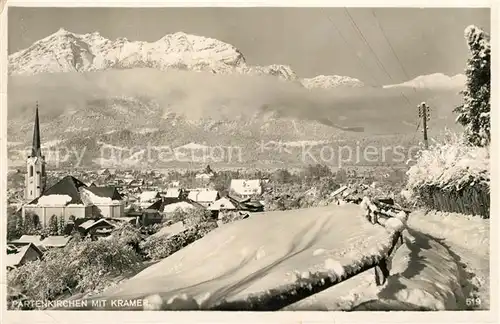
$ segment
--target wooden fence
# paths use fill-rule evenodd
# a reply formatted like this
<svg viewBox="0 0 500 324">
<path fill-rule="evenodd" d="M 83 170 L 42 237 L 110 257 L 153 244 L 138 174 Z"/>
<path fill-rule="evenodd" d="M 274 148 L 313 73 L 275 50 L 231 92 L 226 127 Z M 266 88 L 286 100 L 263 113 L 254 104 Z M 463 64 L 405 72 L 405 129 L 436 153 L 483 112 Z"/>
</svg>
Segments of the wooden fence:
<svg viewBox="0 0 500 324">
<path fill-rule="evenodd" d="M 458 190 L 446 190 L 436 186 L 425 186 L 420 188 L 418 193 L 422 202 L 426 207 L 440 211 L 447 212 L 453 212 L 471 215 L 477 215 L 486 218 L 490 218 L 490 190 L 488 186 L 483 184 L 477 184 L 473 186 L 468 185 Z"/>
</svg>

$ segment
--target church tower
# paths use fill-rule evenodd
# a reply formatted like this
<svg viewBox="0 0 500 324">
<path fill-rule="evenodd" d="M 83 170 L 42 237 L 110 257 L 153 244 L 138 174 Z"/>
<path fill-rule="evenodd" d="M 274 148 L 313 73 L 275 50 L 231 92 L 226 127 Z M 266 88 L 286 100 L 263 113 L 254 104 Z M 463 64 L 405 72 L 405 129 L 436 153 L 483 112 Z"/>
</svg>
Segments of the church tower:
<svg viewBox="0 0 500 324">
<path fill-rule="evenodd" d="M 27 171 L 25 185 L 25 200 L 30 201 L 40 196 L 45 189 L 46 181 L 45 158 L 42 154 L 41 149 L 40 129 L 39 125 L 38 102 L 36 106 L 35 122 L 34 126 L 32 148 L 31 153 L 27 160 Z"/>
</svg>

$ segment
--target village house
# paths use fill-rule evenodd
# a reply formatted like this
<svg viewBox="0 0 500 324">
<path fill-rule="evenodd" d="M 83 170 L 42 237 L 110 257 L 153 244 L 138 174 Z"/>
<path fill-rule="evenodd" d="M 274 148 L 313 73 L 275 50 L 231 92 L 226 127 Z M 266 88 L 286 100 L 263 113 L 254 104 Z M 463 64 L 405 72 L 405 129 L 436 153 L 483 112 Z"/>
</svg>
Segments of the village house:
<svg viewBox="0 0 500 324">
<path fill-rule="evenodd" d="M 232 179 L 230 185 L 230 192 L 233 192 L 239 196 L 243 198 L 249 198 L 258 195 L 262 195 L 262 184 L 261 180 L 257 179 L 252 180 L 238 179 Z"/>
<path fill-rule="evenodd" d="M 163 200 L 168 204 L 169 203 L 173 203 L 178 202 L 186 198 L 188 196 L 187 195 L 183 189 L 177 188 L 168 188 L 162 195 Z"/>
<path fill-rule="evenodd" d="M 27 244 L 22 246 L 8 245 L 7 248 L 7 254 L 5 258 L 5 263 L 8 270 L 16 268 L 27 263 L 28 262 L 37 260 L 42 258 L 43 253 L 36 245 L 32 243 Z"/>
<path fill-rule="evenodd" d="M 72 237 L 68 235 L 64 235 L 50 236 L 44 237 L 40 235 L 22 235 L 19 239 L 10 241 L 9 244 L 14 246 L 18 246 L 18 247 L 27 245 L 32 244 L 42 251 L 52 248 L 58 248 L 66 246 L 68 244 Z"/>
<path fill-rule="evenodd" d="M 144 186 L 145 184 L 145 183 L 144 179 L 130 179 L 127 183 L 126 181 L 126 186 L 130 188 L 137 188 L 137 189 Z"/>
<path fill-rule="evenodd" d="M 214 190 L 193 190 L 191 191 L 190 191 L 187 198 L 190 200 L 200 204 L 206 208 L 210 206 L 217 200 L 220 198 L 218 191 Z"/>
<path fill-rule="evenodd" d="M 89 236 L 93 239 L 110 235 L 115 227 L 111 222 L 103 218 L 96 220 L 91 219 L 86 221 L 78 226 L 78 230 L 83 237 Z"/>
<path fill-rule="evenodd" d="M 182 201 L 178 202 L 169 204 L 166 204 L 160 208 L 160 211 L 164 216 L 168 217 L 168 215 L 180 210 L 181 211 L 186 212 L 191 211 L 195 209 L 202 209 L 206 208 L 196 202 L 190 201 Z"/>
<path fill-rule="evenodd" d="M 200 174 L 196 174 L 195 178 L 197 181 L 204 182 L 209 182 L 212 178 L 215 175 L 208 173 L 202 173 Z"/>
<path fill-rule="evenodd" d="M 40 249 L 43 249 L 43 246 L 41 242 L 42 238 L 40 235 L 22 235 L 19 239 L 13 240 L 8 243 L 14 246 L 22 246 L 30 244 L 33 244 Z"/>
<path fill-rule="evenodd" d="M 72 238 L 73 237 L 68 235 L 66 236 L 59 235 L 55 236 L 48 236 L 41 241 L 42 247 L 46 249 L 57 248 L 62 248 L 66 246 Z"/>
<path fill-rule="evenodd" d="M 146 208 L 152 204 L 160 200 L 161 200 L 161 196 L 159 192 L 157 191 L 144 191 L 139 194 L 138 199 L 139 204 L 140 208 Z"/>
<path fill-rule="evenodd" d="M 260 201 L 252 200 L 249 198 L 238 198 L 231 196 L 233 195 L 228 195 L 227 197 L 230 202 L 234 205 L 237 210 L 241 211 L 256 212 L 260 212 L 264 211 L 264 206 Z"/>
<path fill-rule="evenodd" d="M 180 186 L 180 181 L 171 181 L 169 184 L 169 188 L 179 188 Z"/>
<path fill-rule="evenodd" d="M 227 197 L 222 197 L 214 202 L 212 205 L 207 208 L 208 209 L 214 211 L 223 211 L 236 210 L 237 208 L 235 204 Z"/>
</svg>

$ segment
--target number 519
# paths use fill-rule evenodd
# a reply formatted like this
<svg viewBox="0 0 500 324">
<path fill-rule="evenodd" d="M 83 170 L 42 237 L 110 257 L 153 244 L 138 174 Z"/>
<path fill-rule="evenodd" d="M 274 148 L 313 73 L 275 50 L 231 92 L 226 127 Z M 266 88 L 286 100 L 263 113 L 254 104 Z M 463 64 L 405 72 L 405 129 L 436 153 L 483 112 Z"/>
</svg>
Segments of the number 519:
<svg viewBox="0 0 500 324">
<path fill-rule="evenodd" d="M 466 305 L 469 306 L 480 306 L 481 304 L 481 299 L 479 298 L 466 298 Z"/>
</svg>

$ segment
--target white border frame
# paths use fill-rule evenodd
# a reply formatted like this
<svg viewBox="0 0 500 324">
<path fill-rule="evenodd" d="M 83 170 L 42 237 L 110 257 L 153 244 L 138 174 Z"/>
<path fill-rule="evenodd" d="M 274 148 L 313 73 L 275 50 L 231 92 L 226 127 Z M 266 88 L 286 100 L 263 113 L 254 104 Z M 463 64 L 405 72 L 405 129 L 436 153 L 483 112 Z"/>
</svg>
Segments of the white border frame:
<svg viewBox="0 0 500 324">
<path fill-rule="evenodd" d="M 498 62 L 498 33 L 499 27 L 500 0 L 408 0 L 403 3 L 397 0 L 371 1 L 366 0 L 342 1 L 315 0 L 263 1 L 170 1 L 160 0 L 143 2 L 127 0 L 83 1 L 64 1 L 60 0 L 22 1 L 11 0 L 5 5 L 6 0 L 0 0 L 1 15 L 0 20 L 0 170 L 0 206 L 2 221 L 0 228 L 0 241 L 4 248 L 6 244 L 6 213 L 7 155 L 7 33 L 7 17 L 8 7 L 18 6 L 23 7 L 201 7 L 211 6 L 218 7 L 395 7 L 491 7 L 492 65 L 492 156 L 491 169 L 492 179 L 500 179 L 498 170 L 499 134 L 498 130 L 499 108 L 498 91 L 500 87 L 498 76 L 500 69 Z M 360 322 L 375 323 L 495 323 L 499 322 L 498 309 L 488 311 L 432 312 L 367 312 L 231 312 L 157 312 L 83 311 L 6 311 L 6 271 L 3 266 L 0 270 L 2 277 L 0 304 L 3 323 L 78 323 L 82 322 L 95 323 L 201 323 L 277 323 L 356 323 Z M 498 295 L 498 215 L 499 208 L 498 199 L 491 199 L 491 212 L 493 216 L 490 221 L 490 277 L 491 308 L 499 304 Z M 497 180 L 491 182 L 491 197 L 498 197 L 499 189 Z"/>
</svg>

